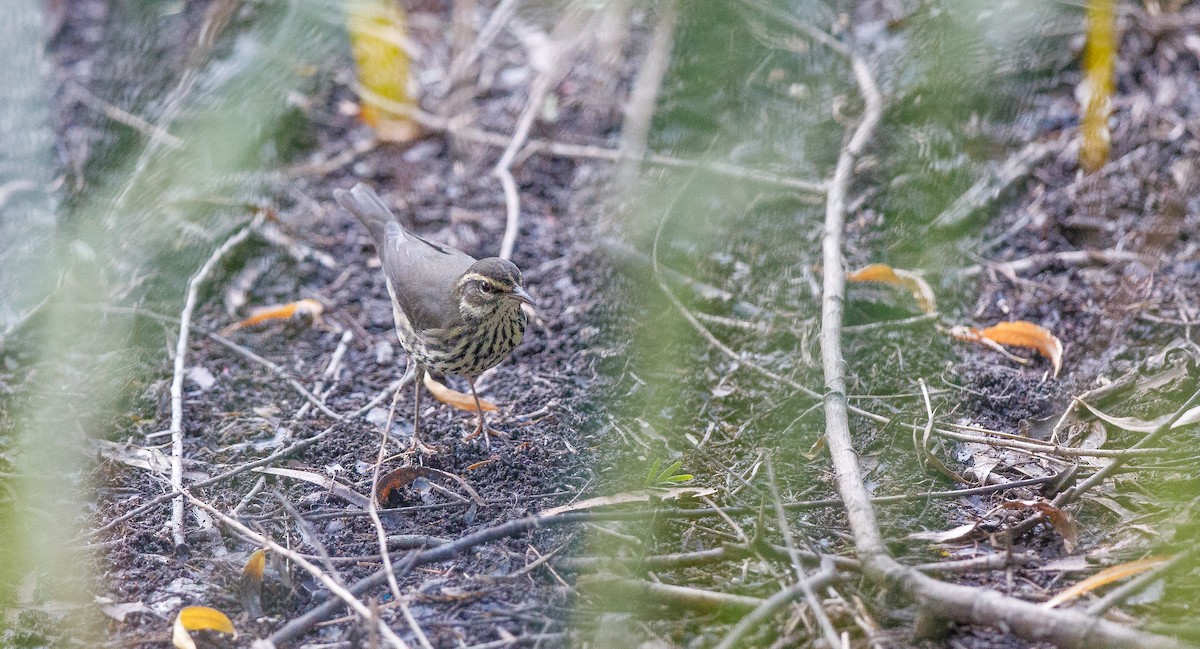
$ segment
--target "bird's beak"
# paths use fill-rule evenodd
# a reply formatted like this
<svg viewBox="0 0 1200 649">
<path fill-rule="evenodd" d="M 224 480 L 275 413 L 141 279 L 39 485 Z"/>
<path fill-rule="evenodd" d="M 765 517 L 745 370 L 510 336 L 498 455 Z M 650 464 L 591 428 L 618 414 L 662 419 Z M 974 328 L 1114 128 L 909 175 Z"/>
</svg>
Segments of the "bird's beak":
<svg viewBox="0 0 1200 649">
<path fill-rule="evenodd" d="M 512 292 L 508 296 L 518 301 L 536 308 L 536 304 L 532 297 L 521 287 L 518 286 L 513 288 Z"/>
</svg>

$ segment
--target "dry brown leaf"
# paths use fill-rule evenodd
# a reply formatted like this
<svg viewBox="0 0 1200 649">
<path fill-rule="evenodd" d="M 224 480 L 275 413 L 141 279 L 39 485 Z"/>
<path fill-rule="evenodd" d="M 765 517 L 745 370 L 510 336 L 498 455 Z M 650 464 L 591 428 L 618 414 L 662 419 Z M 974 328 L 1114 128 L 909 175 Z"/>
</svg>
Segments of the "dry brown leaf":
<svg viewBox="0 0 1200 649">
<path fill-rule="evenodd" d="M 689 498 L 698 498 L 715 494 L 717 490 L 713 488 L 689 487 L 642 490 L 620 493 L 609 496 L 601 496 L 543 510 L 537 516 L 544 518 L 567 512 L 587 510 L 608 506 L 637 502 L 649 502 L 653 499 L 665 501 Z"/>
<path fill-rule="evenodd" d="M 272 320 L 287 319 L 295 317 L 304 317 L 311 318 L 314 324 L 318 324 L 323 313 L 324 307 L 320 301 L 309 298 L 281 305 L 266 306 L 253 309 L 251 316 L 237 323 L 228 326 L 221 330 L 222 335 L 227 335 L 239 329 Z"/>
<path fill-rule="evenodd" d="M 191 631 L 213 631 L 230 635 L 236 639 L 237 633 L 230 619 L 222 612 L 212 608 L 200 606 L 190 606 L 181 609 L 174 622 L 172 638 L 174 646 L 178 649 L 196 649 L 196 645 L 190 634 Z"/>
<path fill-rule="evenodd" d="M 1011 321 L 1000 323 L 982 330 L 970 327 L 956 326 L 949 331 L 951 335 L 961 340 L 980 343 L 998 351 L 1003 351 L 996 345 L 1005 345 L 1033 349 L 1052 362 L 1053 376 L 1057 377 L 1061 369 L 1063 353 L 1062 342 L 1048 330 L 1038 325 L 1025 321 Z M 1010 358 L 1024 362 L 1028 361 L 1004 352 Z"/>
<path fill-rule="evenodd" d="M 1046 608 L 1053 608 L 1063 603 L 1070 601 L 1096 589 L 1118 580 L 1134 576 L 1164 563 L 1169 559 L 1158 557 L 1151 557 L 1110 567 L 1068 588 L 1041 605 Z"/>
<path fill-rule="evenodd" d="M 394 490 L 402 488 L 410 484 L 419 477 L 432 478 L 444 478 L 455 482 L 464 489 L 475 503 L 482 506 L 487 504 L 465 479 L 455 474 L 427 467 L 415 466 L 407 466 L 398 468 L 380 477 L 376 490 L 376 502 L 381 503 L 386 503 Z"/>
<path fill-rule="evenodd" d="M 925 314 L 932 314 L 936 312 L 936 301 L 932 288 L 922 277 L 910 271 L 894 268 L 888 265 L 878 263 L 869 265 L 847 274 L 846 279 L 852 282 L 874 282 L 888 284 L 906 289 L 911 292 L 919 307 Z"/>
<path fill-rule="evenodd" d="M 1045 515 L 1062 538 L 1064 542 L 1064 548 L 1068 554 L 1072 554 L 1077 547 L 1078 539 L 1078 526 L 1069 513 L 1044 501 L 1036 500 L 1015 500 L 1002 503 L 999 507 L 1007 509 L 1016 509 L 1029 508 L 1034 509 Z"/>
<path fill-rule="evenodd" d="M 451 389 L 436 380 L 426 372 L 423 383 L 432 396 L 439 401 L 456 409 L 471 412 L 477 411 L 474 397 Z M 495 404 L 481 398 L 479 402 L 480 409 L 487 412 L 494 412 L 499 410 Z"/>
</svg>

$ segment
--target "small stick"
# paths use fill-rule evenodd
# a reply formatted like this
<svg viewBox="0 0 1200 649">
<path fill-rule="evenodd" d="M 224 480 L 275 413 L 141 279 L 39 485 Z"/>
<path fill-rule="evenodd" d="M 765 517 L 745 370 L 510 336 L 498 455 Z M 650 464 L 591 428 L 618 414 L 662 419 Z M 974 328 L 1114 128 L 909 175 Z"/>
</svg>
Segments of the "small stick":
<svg viewBox="0 0 1200 649">
<path fill-rule="evenodd" d="M 171 401 L 171 420 L 170 431 L 172 439 L 171 485 L 173 493 L 177 494 L 172 506 L 171 529 L 172 539 L 177 550 L 183 549 L 186 542 L 184 531 L 184 501 L 182 495 L 183 421 L 183 398 L 182 391 L 186 365 L 186 358 L 192 315 L 196 305 L 199 285 L 205 280 L 215 266 L 227 253 L 246 239 L 253 230 L 254 223 L 262 219 L 260 214 L 252 223 L 241 228 L 216 249 L 188 282 L 184 305 L 179 318 L 180 327 L 175 350 L 173 377 L 170 389 Z"/>
</svg>

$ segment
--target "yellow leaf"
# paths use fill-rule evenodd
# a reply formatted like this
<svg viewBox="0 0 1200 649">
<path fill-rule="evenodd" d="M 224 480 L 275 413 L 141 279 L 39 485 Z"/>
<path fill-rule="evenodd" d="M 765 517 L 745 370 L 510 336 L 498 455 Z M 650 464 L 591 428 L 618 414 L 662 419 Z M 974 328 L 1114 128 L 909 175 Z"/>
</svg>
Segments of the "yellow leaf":
<svg viewBox="0 0 1200 649">
<path fill-rule="evenodd" d="M 346 3 L 347 23 L 351 47 L 357 66 L 359 83 L 363 89 L 361 116 L 363 121 L 375 128 L 378 138 L 392 141 L 406 141 L 415 137 L 419 130 L 407 114 L 397 112 L 397 107 L 415 108 L 416 104 L 410 92 L 410 50 L 412 46 L 407 35 L 407 19 L 397 0 L 350 0 Z"/>
<path fill-rule="evenodd" d="M 1089 0 L 1087 38 L 1083 61 L 1084 75 L 1079 88 L 1083 112 L 1080 131 L 1082 140 L 1079 156 L 1081 166 L 1088 174 L 1102 168 L 1109 156 L 1110 138 L 1108 123 L 1114 87 L 1113 76 L 1118 45 L 1115 24 L 1114 0 Z"/>
<path fill-rule="evenodd" d="M 875 282 L 888 284 L 909 290 L 912 294 L 921 310 L 928 315 L 936 312 L 936 302 L 932 289 L 926 281 L 918 275 L 910 271 L 894 268 L 885 264 L 870 264 L 860 269 L 847 274 L 847 281 L 856 282 Z"/>
<path fill-rule="evenodd" d="M 1118 580 L 1133 576 L 1165 563 L 1168 559 L 1157 557 L 1151 557 L 1110 567 L 1068 588 L 1041 605 L 1046 608 L 1053 608 L 1063 603 L 1077 598 L 1084 594 Z"/>
<path fill-rule="evenodd" d="M 457 409 L 470 412 L 477 412 L 474 396 L 458 392 L 435 380 L 427 372 L 424 377 L 424 384 L 433 397 L 439 401 Z M 479 406 L 483 411 L 492 412 L 498 411 L 498 406 L 484 399 L 479 399 Z"/>
<path fill-rule="evenodd" d="M 262 581 L 265 568 L 265 549 L 261 548 L 252 553 L 243 568 L 242 575 L 258 581 Z"/>
<path fill-rule="evenodd" d="M 177 649 L 196 649 L 196 645 L 189 632 L 194 631 L 214 631 L 231 635 L 236 638 L 237 634 L 232 623 L 226 615 L 220 611 L 212 608 L 200 606 L 192 606 L 181 609 L 173 625 L 172 642 Z"/>
</svg>

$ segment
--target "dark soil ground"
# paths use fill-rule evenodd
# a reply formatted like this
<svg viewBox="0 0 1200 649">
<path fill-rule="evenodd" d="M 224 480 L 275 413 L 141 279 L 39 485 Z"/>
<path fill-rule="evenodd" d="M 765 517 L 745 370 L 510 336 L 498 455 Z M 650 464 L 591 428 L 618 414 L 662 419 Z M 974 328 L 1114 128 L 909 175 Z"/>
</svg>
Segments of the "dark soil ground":
<svg viewBox="0 0 1200 649">
<path fill-rule="evenodd" d="M 740 356 L 735 362 L 698 335 L 650 276 L 646 241 L 631 235 L 637 251 L 612 259 L 613 214 L 656 189 L 648 177 L 619 193 L 607 190 L 608 163 L 534 153 L 514 167 L 523 215 L 515 255 L 540 314 L 514 355 L 479 381 L 482 395 L 502 407 L 490 421 L 506 436 L 464 442 L 474 415 L 423 400 L 422 436 L 439 454 L 391 459 L 385 469 L 414 461 L 464 478 L 485 503 L 473 503 L 452 480 L 424 479 L 396 491 L 381 517 L 395 550 L 443 543 L 565 503 L 643 488 L 647 466 L 678 460 L 730 515 L 690 517 L 677 510 L 711 503 L 664 503 L 661 516 L 548 528 L 480 543 L 450 559 L 409 569 L 398 580 L 413 615 L 433 647 L 559 646 L 712 646 L 739 615 L 636 591 L 613 576 L 765 599 L 789 581 L 790 564 L 771 501 L 795 502 L 789 524 L 803 550 L 851 556 L 840 508 L 800 502 L 836 496 L 819 438 L 823 419 L 815 401 L 754 371 L 756 365 L 805 385 L 820 386 L 815 327 L 819 220 L 793 217 L 802 201 L 775 188 L 749 188 L 707 208 L 741 216 L 734 236 L 705 237 L 729 224 L 715 217 L 664 231 L 663 262 L 732 294 L 729 300 L 704 299 L 674 284 L 688 310 L 727 320 L 709 327 Z M 1073 396 L 1124 375 L 1187 368 L 1175 384 L 1112 402 L 1117 415 L 1151 418 L 1195 388 L 1191 323 L 1197 318 L 1200 126 L 1195 8 L 1176 21 L 1126 14 L 1110 165 L 1083 177 L 1067 144 L 1074 129 L 1072 92 L 1079 72 L 1069 70 L 1029 108 L 1040 116 L 1007 133 L 1016 142 L 1060 140 L 1064 147 L 1022 173 L 1022 181 L 976 211 L 975 236 L 954 237 L 936 281 L 945 325 L 1024 319 L 1046 326 L 1067 344 L 1063 375 L 1053 380 L 1043 359 L 1022 367 L 988 350 L 951 341 L 930 319 L 846 334 L 851 394 L 863 409 L 923 425 L 922 378 L 939 421 L 1035 437 L 1055 422 Z M 270 464 L 326 476 L 367 495 L 389 401 L 340 424 L 243 348 L 275 364 L 339 415 L 355 412 L 404 373 L 386 290 L 367 233 L 332 205 L 331 192 L 363 181 L 375 187 L 412 230 L 479 256 L 494 254 L 503 231 L 504 195 L 490 171 L 501 150 L 471 144 L 464 155 L 439 131 L 409 145 L 360 146 L 374 135 L 343 108 L 356 100 L 343 76 L 328 70 L 303 103 L 304 135 L 283 184 L 266 193 L 285 236 L 318 252 L 299 256 L 257 234 L 218 269 L 195 314 L 187 365 L 212 374 L 185 382 L 185 482 L 192 485 L 334 428 L 317 442 Z M 917 461 L 910 429 L 857 418 L 851 423 L 872 492 L 913 498 L 880 509 L 881 525 L 897 556 L 911 564 L 1010 553 L 1021 559 L 997 569 L 945 573 L 942 577 L 1041 601 L 1103 565 L 1186 548 L 1195 519 L 1177 513 L 1193 503 L 1195 457 L 1146 458 L 1070 510 L 1080 526 L 1077 550 L 1064 546 L 1061 530 L 1043 522 L 1015 539 L 1004 534 L 1029 512 L 996 509 L 1005 500 L 1036 500 L 1045 494 L 1038 486 L 949 500 L 920 495 L 958 486 Z M 97 487 L 85 515 L 94 594 L 108 602 L 146 605 L 104 621 L 103 647 L 169 646 L 169 622 L 180 606 L 201 603 L 230 613 L 244 638 L 264 638 L 331 596 L 304 571 L 272 559 L 263 583 L 263 616 L 249 619 L 237 585 L 240 568 L 257 546 L 194 509 L 185 548 L 172 544 L 169 501 L 111 526 L 113 520 L 170 490 L 162 474 L 128 465 L 121 453 L 89 450 L 85 481 Z M 375 529 L 365 511 L 322 485 L 249 471 L 193 490 L 194 495 L 309 558 L 351 584 L 380 570 Z M 56 117 L 68 179 L 99 164 L 86 151 L 116 147 L 104 117 L 70 99 L 64 87 L 74 82 L 129 109 L 139 104 L 105 76 L 126 54 L 110 49 L 126 11 L 102 2 L 68 3 L 51 52 L 57 77 Z M 955 629 L 939 640 L 914 637 L 912 609 L 891 609 L 853 573 L 821 597 L 835 624 L 864 646 L 1017 647 L 1032 645 L 995 629 Z M 158 354 L 136 357 L 151 370 L 115 420 L 113 441 L 145 448 L 168 441 L 170 357 L 178 322 L 111 312 L 137 320 L 137 344 Z M 557 119 L 534 134 L 574 143 L 614 147 L 618 114 L 587 91 L 598 71 L 582 65 L 556 86 Z M 1074 460 L 946 440 L 932 451 L 975 482 L 1050 477 Z M 510 71 L 472 101 L 478 127 L 508 134 L 524 106 L 528 68 L 514 62 L 519 46 L 506 34 L 484 54 L 484 67 Z M 889 228 L 934 232 L 934 226 L 890 223 L 884 198 L 860 181 L 848 225 L 848 265 L 913 262 L 913 256 L 888 259 Z M 326 306 L 322 322 L 278 321 L 229 333 L 238 350 L 209 335 L 242 317 L 229 292 L 244 277 L 251 307 L 314 297 Z M 1155 629 L 1187 634 L 1194 578 L 1168 579 L 1163 600 L 1110 613 L 1117 620 L 1152 619 Z M 811 616 L 797 605 L 749 636 L 744 646 L 808 646 L 814 636 Z M 187 10 L 165 19 L 146 48 L 161 57 L 164 78 L 184 63 L 171 45 L 202 22 L 204 3 L 189 3 Z M 915 308 L 885 290 L 853 287 L 847 325 L 917 315 Z M 307 630 L 295 646 L 370 646 L 376 640 L 361 623 L 347 616 Z M 418 44 L 434 59 L 445 58 L 447 6 L 421 2 L 412 12 Z M 1010 274 L 987 264 L 1082 249 L 1141 253 L 1079 263 L 1050 257 Z M 62 618 L 27 616 L 19 626 L 24 646 L 71 646 L 54 628 Z M 628 61 L 616 66 L 621 97 L 627 92 L 650 27 L 635 20 Z M 401 449 L 411 433 L 411 390 L 400 395 L 391 439 Z M 905 538 L 909 533 L 945 530 L 978 522 L 971 537 L 932 543 Z M 384 587 L 372 591 L 391 627 L 417 642 Z M 874 6 L 856 18 L 886 26 L 904 18 Z M 1183 428 L 1154 443 L 1188 449 L 1195 435 Z M 1110 428 L 1106 448 L 1125 448 L 1139 437 Z M 341 164 L 324 163 L 355 147 L 364 151 Z M 23 376 L 13 363 L 4 380 L 15 385 Z M 329 67 L 350 70 L 348 51 Z M 1149 360 L 1174 345 L 1181 355 Z M 596 557 L 621 559 L 598 571 Z M 660 558 L 692 552 L 675 564 Z M 1084 475 L 1101 465 L 1084 459 Z M 984 272 L 962 271 L 983 260 Z"/>
</svg>

